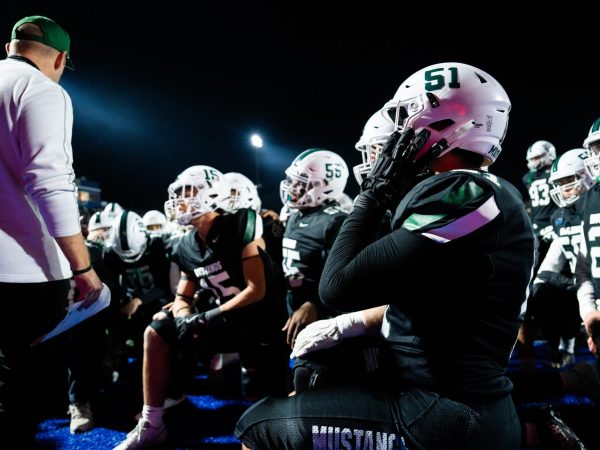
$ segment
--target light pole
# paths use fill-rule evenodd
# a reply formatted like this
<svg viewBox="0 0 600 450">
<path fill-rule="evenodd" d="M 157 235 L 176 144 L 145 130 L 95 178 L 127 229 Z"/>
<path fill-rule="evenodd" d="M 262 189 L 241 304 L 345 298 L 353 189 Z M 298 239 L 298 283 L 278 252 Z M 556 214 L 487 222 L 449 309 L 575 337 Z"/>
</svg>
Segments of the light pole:
<svg viewBox="0 0 600 450">
<path fill-rule="evenodd" d="M 255 149 L 255 181 L 257 188 L 261 188 L 260 182 L 259 159 L 259 149 L 263 147 L 263 141 L 261 137 L 257 134 L 253 134 L 250 139 L 252 145 Z"/>
</svg>

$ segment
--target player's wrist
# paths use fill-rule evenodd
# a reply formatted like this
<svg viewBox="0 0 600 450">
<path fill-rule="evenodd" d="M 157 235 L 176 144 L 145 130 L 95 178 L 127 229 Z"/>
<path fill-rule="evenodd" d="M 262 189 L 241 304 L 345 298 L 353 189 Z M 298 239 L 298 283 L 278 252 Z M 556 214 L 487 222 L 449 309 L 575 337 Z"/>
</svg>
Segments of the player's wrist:
<svg viewBox="0 0 600 450">
<path fill-rule="evenodd" d="M 364 319 L 362 311 L 359 311 L 351 313 L 343 314 L 335 318 L 336 324 L 341 334 L 343 339 L 359 336 L 366 334 L 366 327 L 364 323 Z"/>
</svg>

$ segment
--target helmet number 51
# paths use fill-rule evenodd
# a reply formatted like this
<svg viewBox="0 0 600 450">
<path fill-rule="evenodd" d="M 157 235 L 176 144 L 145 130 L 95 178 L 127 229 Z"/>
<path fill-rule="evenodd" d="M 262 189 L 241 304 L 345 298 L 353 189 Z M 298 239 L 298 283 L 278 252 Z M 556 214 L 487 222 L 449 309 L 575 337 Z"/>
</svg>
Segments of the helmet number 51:
<svg viewBox="0 0 600 450">
<path fill-rule="evenodd" d="M 437 72 L 444 72 L 444 67 L 429 70 L 424 73 L 425 77 L 425 89 L 428 91 L 433 91 L 441 89 L 446 85 L 446 80 L 443 74 Z M 460 82 L 458 82 L 458 69 L 455 67 L 448 67 L 448 71 L 450 72 L 450 81 L 448 84 L 448 88 L 460 88 Z"/>
</svg>

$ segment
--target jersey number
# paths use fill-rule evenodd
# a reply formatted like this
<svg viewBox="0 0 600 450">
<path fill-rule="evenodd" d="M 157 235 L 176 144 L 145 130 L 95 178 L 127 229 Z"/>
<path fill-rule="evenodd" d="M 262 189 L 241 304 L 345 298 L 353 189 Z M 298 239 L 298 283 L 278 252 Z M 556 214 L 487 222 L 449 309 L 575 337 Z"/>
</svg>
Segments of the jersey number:
<svg viewBox="0 0 600 450">
<path fill-rule="evenodd" d="M 593 278 L 600 278 L 600 248 L 597 243 L 595 246 L 593 243 L 600 235 L 600 225 L 590 227 L 588 232 L 589 246 L 590 248 L 588 249 L 590 258 L 591 268 L 591 273 Z"/>
<path fill-rule="evenodd" d="M 536 183 L 532 184 L 529 188 L 529 194 L 531 201 L 531 207 L 545 206 L 550 203 L 549 189 L 549 185 L 544 181 L 543 183 Z"/>
<path fill-rule="evenodd" d="M 577 254 L 579 253 L 579 246 L 581 239 L 581 234 L 575 234 L 570 236 L 559 236 L 558 238 L 562 248 L 563 253 L 568 262 L 573 273 L 574 273 Z"/>
<path fill-rule="evenodd" d="M 230 278 L 230 277 L 226 270 L 206 277 L 201 277 L 199 281 L 202 288 L 211 290 L 217 298 L 222 299 L 229 299 L 240 293 L 240 289 L 234 286 L 228 287 L 223 286 L 223 283 L 226 283 Z"/>
</svg>

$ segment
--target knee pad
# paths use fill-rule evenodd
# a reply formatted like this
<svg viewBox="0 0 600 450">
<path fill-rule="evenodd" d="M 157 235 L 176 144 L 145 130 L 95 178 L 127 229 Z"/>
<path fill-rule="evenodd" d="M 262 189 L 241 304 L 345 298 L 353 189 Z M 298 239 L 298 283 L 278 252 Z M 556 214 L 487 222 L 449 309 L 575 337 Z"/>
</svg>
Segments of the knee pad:
<svg viewBox="0 0 600 450">
<path fill-rule="evenodd" d="M 177 338 L 177 334 L 175 325 L 175 321 L 172 319 L 166 319 L 162 320 L 155 320 L 151 322 L 149 326 L 157 332 L 170 347 L 174 347 L 173 346 L 176 342 Z"/>
</svg>

